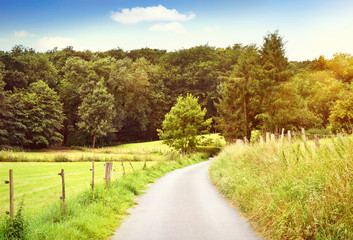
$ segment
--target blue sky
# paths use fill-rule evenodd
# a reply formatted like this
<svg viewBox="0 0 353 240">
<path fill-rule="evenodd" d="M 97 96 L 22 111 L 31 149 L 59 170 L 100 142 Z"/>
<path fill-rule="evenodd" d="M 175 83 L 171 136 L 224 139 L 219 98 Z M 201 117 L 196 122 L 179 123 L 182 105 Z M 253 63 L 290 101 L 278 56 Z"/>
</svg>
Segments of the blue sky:
<svg viewBox="0 0 353 240">
<path fill-rule="evenodd" d="M 0 50 L 8 51 L 15 45 L 20 44 L 41 51 L 46 51 L 56 46 L 60 49 L 70 44 L 77 50 L 85 50 L 102 51 L 119 47 L 125 50 L 130 50 L 145 47 L 164 49 L 171 51 L 203 44 L 218 47 L 227 47 L 236 43 L 261 45 L 265 34 L 277 29 L 286 42 L 287 57 L 291 60 L 300 60 L 313 59 L 323 55 L 330 59 L 335 52 L 353 53 L 353 0 L 300 0 L 296 1 L 276 0 L 231 0 L 219 1 L 197 0 L 193 1 L 143 0 L 139 1 L 129 0 L 66 0 L 62 1 L 54 0 L 0 0 Z"/>
</svg>

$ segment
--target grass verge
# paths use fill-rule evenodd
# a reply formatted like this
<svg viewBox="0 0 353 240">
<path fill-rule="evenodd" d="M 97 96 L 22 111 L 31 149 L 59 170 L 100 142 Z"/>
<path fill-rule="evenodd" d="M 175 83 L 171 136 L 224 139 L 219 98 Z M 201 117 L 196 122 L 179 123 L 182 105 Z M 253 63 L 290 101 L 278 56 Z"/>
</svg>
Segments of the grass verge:
<svg viewBox="0 0 353 240">
<path fill-rule="evenodd" d="M 211 180 L 219 189 L 222 194 L 238 207 L 244 216 L 249 220 L 260 235 L 269 239 L 353 239 L 353 137 L 347 137 L 342 140 L 337 138 L 323 141 L 319 149 L 313 144 L 298 141 L 292 144 L 286 143 L 275 143 L 248 145 L 238 144 L 227 146 L 211 164 L 209 172 Z"/>
<path fill-rule="evenodd" d="M 61 205 L 59 201 L 50 206 L 34 212 L 26 212 L 23 217 L 25 221 L 23 233 L 23 239 L 106 239 L 113 234 L 115 230 L 120 224 L 122 220 L 127 214 L 127 209 L 131 207 L 135 204 L 135 196 L 140 194 L 147 188 L 147 184 L 153 182 L 158 178 L 170 171 L 206 160 L 207 156 L 204 154 L 197 154 L 181 160 L 172 162 L 168 161 L 159 162 L 158 164 L 144 170 L 139 170 L 120 178 L 118 182 L 111 182 L 109 188 L 102 183 L 96 185 L 95 195 L 93 196 L 92 191 L 88 188 L 74 197 L 66 201 L 67 211 L 66 215 L 62 214 Z M 3 218 L 0 222 L 0 239 L 6 239 L 6 233 L 8 226 L 6 219 Z"/>
</svg>

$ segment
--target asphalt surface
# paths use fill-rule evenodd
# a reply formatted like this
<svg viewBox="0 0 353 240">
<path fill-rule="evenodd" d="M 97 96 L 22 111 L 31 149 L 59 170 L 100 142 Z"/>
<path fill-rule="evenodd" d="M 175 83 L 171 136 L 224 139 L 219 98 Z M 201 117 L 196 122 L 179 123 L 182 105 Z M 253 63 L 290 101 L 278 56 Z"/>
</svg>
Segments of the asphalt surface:
<svg viewBox="0 0 353 240">
<path fill-rule="evenodd" d="M 249 223 L 242 219 L 236 209 L 232 208 L 226 200 L 222 197 L 211 183 L 208 176 L 208 168 L 211 161 L 207 161 L 171 172 L 158 180 L 138 199 L 138 205 L 130 211 L 131 215 L 128 216 L 117 230 L 112 238 L 114 240 L 239 240 L 254 240 L 261 239 L 254 232 Z"/>
</svg>

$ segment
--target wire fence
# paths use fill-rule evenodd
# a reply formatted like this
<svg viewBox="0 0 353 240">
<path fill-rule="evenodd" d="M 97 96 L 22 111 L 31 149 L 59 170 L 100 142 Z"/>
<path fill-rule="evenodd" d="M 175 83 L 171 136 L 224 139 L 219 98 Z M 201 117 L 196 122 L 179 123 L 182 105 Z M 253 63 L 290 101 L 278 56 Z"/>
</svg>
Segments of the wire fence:
<svg viewBox="0 0 353 240">
<path fill-rule="evenodd" d="M 17 198 L 14 200 L 19 201 L 20 196 L 26 196 L 28 190 L 34 197 L 29 198 L 29 202 L 32 203 L 39 199 L 44 201 L 39 202 L 23 207 L 23 210 L 35 209 L 49 204 L 61 199 L 66 193 L 59 191 L 61 190 L 60 185 L 63 184 L 59 178 L 58 173 L 53 173 L 53 174 L 37 177 L 29 177 L 21 179 L 12 180 L 12 185 L 15 183 Z M 82 191 L 89 188 L 94 184 L 93 180 L 97 182 L 111 181 L 110 171 L 114 170 L 114 175 L 112 178 L 116 180 L 125 175 L 126 166 L 124 169 L 121 165 L 121 161 L 118 161 L 114 169 L 110 168 L 109 173 L 109 179 L 107 179 L 107 164 L 102 164 L 100 161 L 94 168 L 94 172 L 92 177 L 92 169 L 87 168 L 87 170 L 81 171 L 67 171 L 65 175 L 65 181 L 67 185 L 67 191 L 71 197 Z M 11 210 L 13 216 L 13 210 L 10 206 L 10 211 L 2 212 L 5 211 L 3 203 L 14 198 L 14 196 L 11 197 L 11 190 L 10 189 L 10 194 L 4 194 L 10 197 L 0 198 L 0 205 L 2 201 L 3 207 L 0 208 L 0 217 L 6 216 Z M 22 186 L 28 187 L 29 183 L 35 185 L 40 184 L 44 187 L 35 187 L 32 189 L 22 188 Z M 133 168 L 130 161 L 131 169 L 127 170 L 129 172 L 139 168 L 140 164 L 136 164 Z M 10 185 L 8 180 L 4 180 L 0 185 Z M 47 190 L 55 187 L 55 190 L 50 190 L 50 194 L 47 194 Z M 49 182 L 54 182 L 54 185 L 48 185 Z M 16 172 L 14 172 L 14 178 L 16 178 Z M 109 163 L 111 167 L 113 163 Z M 3 186 L 1 191 L 4 191 Z M 49 197 L 55 195 L 55 197 Z"/>
</svg>

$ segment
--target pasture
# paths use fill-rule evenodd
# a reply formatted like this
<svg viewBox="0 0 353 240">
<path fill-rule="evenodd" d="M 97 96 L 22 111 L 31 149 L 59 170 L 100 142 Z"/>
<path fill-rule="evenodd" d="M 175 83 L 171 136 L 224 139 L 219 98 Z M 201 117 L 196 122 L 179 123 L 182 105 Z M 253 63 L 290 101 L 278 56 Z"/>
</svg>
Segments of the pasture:
<svg viewBox="0 0 353 240">
<path fill-rule="evenodd" d="M 43 151 L 24 152 L 0 151 L 0 216 L 4 216 L 9 209 L 9 185 L 4 182 L 9 179 L 9 169 L 13 169 L 14 189 L 14 195 L 15 211 L 20 201 L 24 200 L 24 210 L 29 212 L 36 211 L 44 206 L 57 201 L 61 195 L 61 178 L 58 174 L 63 168 L 65 172 L 65 179 L 66 195 L 69 199 L 85 189 L 89 188 L 92 181 L 92 161 L 95 160 L 95 183 L 99 183 L 104 181 L 104 166 L 105 162 L 113 162 L 113 167 L 111 175 L 112 181 L 116 181 L 123 176 L 123 171 L 122 162 L 124 162 L 124 167 L 126 174 L 136 170 L 141 169 L 145 162 L 148 169 L 159 162 L 170 158 L 172 154 L 171 149 L 160 141 L 149 142 L 126 144 L 117 146 L 93 149 L 89 148 L 77 147 L 74 149 L 66 148 L 41 150 Z"/>
</svg>

